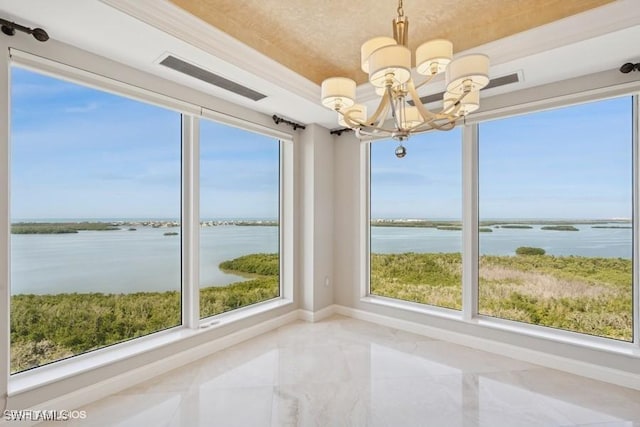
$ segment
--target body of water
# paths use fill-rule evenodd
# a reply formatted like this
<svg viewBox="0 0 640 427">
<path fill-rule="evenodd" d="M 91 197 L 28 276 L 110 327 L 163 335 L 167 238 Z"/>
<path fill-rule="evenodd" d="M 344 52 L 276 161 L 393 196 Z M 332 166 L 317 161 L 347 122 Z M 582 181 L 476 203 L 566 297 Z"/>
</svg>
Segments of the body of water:
<svg viewBox="0 0 640 427">
<path fill-rule="evenodd" d="M 164 232 L 180 230 L 176 228 L 137 227 L 137 231 L 128 231 L 126 227 L 116 231 L 82 231 L 76 234 L 39 235 L 35 234 L 11 235 L 12 294 L 28 293 L 41 294 L 72 292 L 130 293 L 134 292 L 180 290 L 181 276 L 181 236 L 165 236 Z M 632 258 L 632 229 L 593 228 L 589 225 L 574 225 L 580 231 L 541 231 L 541 225 L 533 225 L 533 229 L 514 229 L 494 228 L 492 233 L 480 233 L 480 254 L 514 255 L 517 247 L 524 246 L 542 247 L 550 255 L 566 256 L 611 257 Z M 266 226 L 217 226 L 201 228 L 201 262 L 200 277 L 202 286 L 222 286 L 245 279 L 235 275 L 223 273 L 218 267 L 221 262 L 251 253 L 272 253 L 278 250 L 278 228 Z M 389 227 L 372 227 L 371 244 L 373 253 L 432 252 L 461 252 L 461 231 L 439 230 L 432 228 Z"/>
<path fill-rule="evenodd" d="M 532 224 L 530 229 L 513 229 L 489 227 L 494 231 L 480 233 L 479 250 L 481 255 L 514 255 L 517 248 L 523 246 L 539 247 L 545 250 L 548 255 L 623 258 L 631 259 L 632 253 L 632 228 L 595 228 L 591 225 L 583 224 L 572 225 L 580 231 L 566 231 L 542 230 L 543 225 Z M 461 252 L 462 244 L 462 231 L 440 230 L 433 228 L 393 227 L 372 227 L 371 238 L 371 248 L 373 253 L 430 252 Z M 628 225 L 617 223 L 613 224 L 597 224 L 598 227 L 605 226 L 619 227 Z"/>
<path fill-rule="evenodd" d="M 122 230 L 106 231 L 81 231 L 76 234 L 15 234 L 11 236 L 11 280 L 12 294 L 26 293 L 41 294 L 73 292 L 129 293 L 151 291 L 178 291 L 181 286 L 181 239 L 180 235 L 164 236 L 165 232 L 178 232 L 179 228 L 136 227 L 136 231 L 128 231 L 125 226 Z M 245 279 L 239 276 L 222 272 L 218 267 L 221 262 L 251 253 L 267 252 L 272 254 L 278 250 L 278 228 L 255 226 L 219 226 L 201 228 L 201 258 L 200 281 L 202 286 L 222 286 Z"/>
</svg>

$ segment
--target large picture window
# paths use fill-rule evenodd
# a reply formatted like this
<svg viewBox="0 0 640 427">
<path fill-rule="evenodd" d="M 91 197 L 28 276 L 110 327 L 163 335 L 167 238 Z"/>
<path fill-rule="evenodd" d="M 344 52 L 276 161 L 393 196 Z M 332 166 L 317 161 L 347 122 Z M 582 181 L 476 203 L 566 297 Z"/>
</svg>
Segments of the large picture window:
<svg viewBox="0 0 640 427">
<path fill-rule="evenodd" d="M 200 211 L 201 215 L 200 244 L 200 316 L 203 318 L 278 297 L 280 293 L 279 215 L 280 209 L 280 140 L 209 121 L 202 121 L 200 131 Z"/>
<path fill-rule="evenodd" d="M 489 122 L 479 125 L 479 202 L 480 226 L 491 229 L 492 233 L 480 233 L 479 314 L 627 341 L 633 338 L 632 212 L 632 102 L 629 96 Z"/>
<path fill-rule="evenodd" d="M 180 241 L 181 169 L 181 115 L 174 112 L 13 66 L 11 80 L 11 367 L 13 373 L 181 324 L 181 245 Z"/>
<path fill-rule="evenodd" d="M 461 167 L 461 132 L 458 128 L 448 132 L 438 132 L 414 136 L 406 144 L 407 156 L 399 160 L 394 154 L 396 141 L 375 142 L 371 144 L 370 171 L 371 175 L 370 272 L 370 294 L 459 310 L 462 304 L 461 267 L 461 205 L 462 178 Z"/>
</svg>

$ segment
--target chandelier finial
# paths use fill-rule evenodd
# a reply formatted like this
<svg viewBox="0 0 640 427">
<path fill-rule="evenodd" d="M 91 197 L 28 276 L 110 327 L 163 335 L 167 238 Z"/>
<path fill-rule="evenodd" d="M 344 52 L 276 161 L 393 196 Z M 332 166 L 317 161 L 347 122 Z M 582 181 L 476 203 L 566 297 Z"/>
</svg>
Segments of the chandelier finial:
<svg viewBox="0 0 640 427">
<path fill-rule="evenodd" d="M 393 30 L 394 38 L 398 45 L 408 47 L 408 27 L 409 23 L 407 18 L 404 15 L 403 5 L 403 1 L 399 0 L 397 11 L 398 15 L 393 21 Z"/>
</svg>

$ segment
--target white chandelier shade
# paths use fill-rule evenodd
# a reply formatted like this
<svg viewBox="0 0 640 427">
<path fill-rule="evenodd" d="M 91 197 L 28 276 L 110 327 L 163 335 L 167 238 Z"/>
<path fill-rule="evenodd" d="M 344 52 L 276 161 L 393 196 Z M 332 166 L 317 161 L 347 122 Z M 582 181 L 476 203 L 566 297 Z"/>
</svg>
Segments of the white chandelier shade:
<svg viewBox="0 0 640 427">
<path fill-rule="evenodd" d="M 459 116 L 464 116 L 475 111 L 480 107 L 479 100 L 479 91 L 469 91 L 463 98 L 458 101 L 459 95 L 447 91 L 443 96 L 443 111 L 446 113 L 450 113 Z"/>
<path fill-rule="evenodd" d="M 369 82 L 376 87 L 385 87 L 390 83 L 394 86 L 401 85 L 407 82 L 411 77 L 411 52 L 408 48 L 398 45 L 388 45 L 380 48 L 372 52 L 368 60 L 369 66 Z"/>
<path fill-rule="evenodd" d="M 453 58 L 453 45 L 449 40 L 437 39 L 425 42 L 418 47 L 415 54 L 416 73 L 425 76 L 424 81 L 416 84 L 412 78 L 412 53 L 408 48 L 408 19 L 404 16 L 403 0 L 399 0 L 397 18 L 393 20 L 393 37 L 376 37 L 366 41 L 361 48 L 361 69 L 369 75 L 369 81 L 375 88 L 375 92 L 380 98 L 379 105 L 371 116 L 367 118 L 367 108 L 355 101 L 356 83 L 351 79 L 340 77 L 329 78 L 322 82 L 321 98 L 322 104 L 338 113 L 338 124 L 355 130 L 358 138 L 373 139 L 390 137 L 402 142 L 412 134 L 433 130 L 451 130 L 458 120 L 479 108 L 479 91 L 489 83 L 489 58 L 482 54 L 471 54 Z M 443 108 L 436 112 L 428 110 L 422 103 L 417 91 L 440 73 L 445 73 L 446 92 L 443 96 Z"/>
<path fill-rule="evenodd" d="M 362 45 L 361 50 L 361 68 L 365 73 L 369 74 L 369 58 L 372 53 L 376 50 L 382 47 L 387 46 L 396 45 L 397 43 L 394 38 L 382 36 L 380 37 L 376 37 L 367 41 Z"/>
<path fill-rule="evenodd" d="M 421 44 L 416 51 L 416 70 L 419 74 L 426 75 L 443 72 L 451 61 L 453 56 L 453 46 L 450 41 L 443 39 L 437 39 Z"/>
<path fill-rule="evenodd" d="M 456 58 L 446 69 L 447 91 L 456 94 L 461 95 L 466 90 L 477 91 L 486 86 L 489 82 L 489 78 L 488 74 L 489 68 L 489 60 L 488 56 L 481 54 L 472 54 Z"/>
<path fill-rule="evenodd" d="M 325 80 L 322 85 L 321 96 L 322 103 L 325 107 L 337 110 L 338 111 L 343 108 L 348 108 L 355 104 L 356 83 L 351 79 L 340 77 L 334 77 Z"/>
</svg>

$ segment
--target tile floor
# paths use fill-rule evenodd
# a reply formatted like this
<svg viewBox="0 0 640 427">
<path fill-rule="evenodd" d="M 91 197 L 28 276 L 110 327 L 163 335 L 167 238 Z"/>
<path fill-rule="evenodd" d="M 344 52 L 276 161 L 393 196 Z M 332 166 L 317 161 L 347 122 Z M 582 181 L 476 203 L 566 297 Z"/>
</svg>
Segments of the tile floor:
<svg viewBox="0 0 640 427">
<path fill-rule="evenodd" d="M 215 354 L 165 375 L 86 406 L 87 418 L 81 422 L 63 423 L 67 426 L 129 426 L 133 427 L 222 426 L 444 426 L 593 426 L 640 427 L 640 392 L 564 373 L 508 358 L 348 318 L 337 316 L 315 324 L 297 322 Z M 63 422 L 49 424 L 60 427 Z"/>
</svg>

